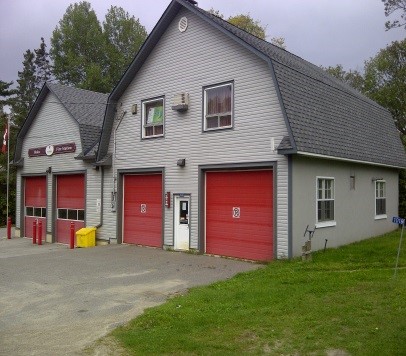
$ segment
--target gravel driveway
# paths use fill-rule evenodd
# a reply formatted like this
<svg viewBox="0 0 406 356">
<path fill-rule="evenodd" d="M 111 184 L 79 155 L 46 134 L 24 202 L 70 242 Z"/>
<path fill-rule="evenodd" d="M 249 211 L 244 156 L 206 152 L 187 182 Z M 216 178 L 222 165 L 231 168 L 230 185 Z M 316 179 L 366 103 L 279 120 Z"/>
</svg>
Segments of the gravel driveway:
<svg viewBox="0 0 406 356">
<path fill-rule="evenodd" d="M 69 250 L 67 246 L 57 244 L 33 245 L 31 240 L 23 238 L 14 238 L 10 240 L 0 237 L 0 355 L 61 355 L 78 354 L 87 346 L 119 325 L 128 321 L 141 313 L 144 309 L 164 302 L 171 295 L 185 291 L 191 287 L 229 278 L 240 272 L 259 268 L 257 264 L 216 257 L 165 251 L 157 249 L 127 245 L 113 245 L 82 249 Z"/>
</svg>

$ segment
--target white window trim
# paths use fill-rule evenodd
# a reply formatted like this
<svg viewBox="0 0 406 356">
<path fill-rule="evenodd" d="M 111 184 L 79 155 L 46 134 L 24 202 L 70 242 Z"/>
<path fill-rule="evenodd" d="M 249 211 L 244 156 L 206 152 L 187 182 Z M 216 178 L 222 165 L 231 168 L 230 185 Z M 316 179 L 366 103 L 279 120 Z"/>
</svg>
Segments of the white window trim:
<svg viewBox="0 0 406 356">
<path fill-rule="evenodd" d="M 162 95 L 162 97 L 158 97 L 151 99 L 145 100 L 141 102 L 142 110 L 141 120 L 142 130 L 142 138 L 145 139 L 149 139 L 159 137 L 163 137 L 165 132 L 165 99 Z M 146 115 L 146 110 L 145 108 L 146 104 L 156 102 L 158 101 L 162 101 L 163 107 L 163 133 L 158 135 L 153 135 L 147 136 L 145 135 L 145 131 L 146 123 L 145 125 Z"/>
<path fill-rule="evenodd" d="M 227 83 L 204 87 L 203 94 L 204 92 L 203 105 L 203 130 L 206 131 L 213 131 L 227 129 L 233 128 L 234 124 L 234 86 L 233 82 L 229 82 Z M 206 112 L 207 108 L 206 110 L 207 105 L 206 104 L 207 98 L 206 94 L 207 90 L 213 89 L 221 87 L 225 87 L 226 86 L 231 86 L 231 110 L 230 115 L 231 113 L 231 124 L 227 126 L 221 126 L 213 128 L 207 128 Z"/>
<path fill-rule="evenodd" d="M 376 211 L 376 201 L 378 197 L 377 198 L 376 193 L 377 183 L 385 183 L 385 197 L 384 195 L 385 201 L 385 209 L 386 207 L 387 198 L 386 193 L 386 180 L 376 180 L 374 186 L 374 210 L 375 214 L 374 219 L 377 220 L 387 219 L 387 214 L 380 214 L 378 215 Z"/>
<path fill-rule="evenodd" d="M 337 225 L 337 223 L 335 219 L 336 215 L 335 202 L 335 189 L 335 178 L 333 177 L 320 176 L 316 176 L 316 205 L 315 210 L 316 222 L 315 226 L 316 228 L 320 228 L 333 227 Z M 319 222 L 318 219 L 318 200 L 319 202 L 318 195 L 318 183 L 319 179 L 333 180 L 333 200 L 334 216 L 334 220 L 325 221 Z"/>
</svg>

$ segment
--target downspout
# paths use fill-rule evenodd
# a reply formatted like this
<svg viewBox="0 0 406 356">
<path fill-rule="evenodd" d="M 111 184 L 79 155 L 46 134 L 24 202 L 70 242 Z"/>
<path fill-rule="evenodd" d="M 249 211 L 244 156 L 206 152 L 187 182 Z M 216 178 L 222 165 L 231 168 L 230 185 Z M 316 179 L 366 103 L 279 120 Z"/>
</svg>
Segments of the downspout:
<svg viewBox="0 0 406 356">
<path fill-rule="evenodd" d="M 113 184 L 111 198 L 111 210 L 112 212 L 116 212 L 117 199 L 117 173 L 115 168 L 116 154 L 116 148 L 117 144 L 116 139 L 118 129 L 123 119 L 127 112 L 128 111 L 123 111 L 120 118 L 118 123 L 114 130 L 113 139 L 113 155 L 112 159 L 113 179 Z"/>
<path fill-rule="evenodd" d="M 101 193 L 100 210 L 100 220 L 99 224 L 95 226 L 97 229 L 101 227 L 103 224 L 103 211 L 104 203 L 103 205 L 104 197 L 104 170 L 103 166 L 100 167 L 101 171 Z"/>
</svg>

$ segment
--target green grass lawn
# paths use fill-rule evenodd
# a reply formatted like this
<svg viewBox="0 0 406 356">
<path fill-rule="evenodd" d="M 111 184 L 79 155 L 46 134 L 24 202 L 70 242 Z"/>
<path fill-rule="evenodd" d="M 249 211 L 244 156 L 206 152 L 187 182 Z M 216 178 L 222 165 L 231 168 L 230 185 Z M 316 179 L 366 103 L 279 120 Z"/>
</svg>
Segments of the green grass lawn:
<svg viewBox="0 0 406 356">
<path fill-rule="evenodd" d="M 400 231 L 340 248 L 314 253 L 312 262 L 303 262 L 299 259 L 273 262 L 255 271 L 240 274 L 229 280 L 202 287 L 191 289 L 187 295 L 174 297 L 163 305 L 150 309 L 127 325 L 116 330 L 112 334 L 130 354 L 210 354 L 232 355 L 244 353 L 282 355 L 337 355 L 340 350 L 352 355 L 406 355 L 406 240 L 403 240 L 398 273 L 394 279 L 394 269 L 399 241 Z"/>
</svg>

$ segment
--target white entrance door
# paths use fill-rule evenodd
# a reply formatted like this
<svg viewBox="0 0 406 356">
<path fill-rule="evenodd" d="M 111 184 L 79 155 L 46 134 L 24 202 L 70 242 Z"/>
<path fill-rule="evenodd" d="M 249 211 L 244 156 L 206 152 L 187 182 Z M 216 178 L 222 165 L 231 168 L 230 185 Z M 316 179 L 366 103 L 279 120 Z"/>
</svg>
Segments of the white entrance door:
<svg viewBox="0 0 406 356">
<path fill-rule="evenodd" d="M 174 200 L 174 212 L 175 216 L 174 223 L 174 250 L 189 250 L 189 242 L 190 234 L 189 230 L 190 222 L 190 196 L 179 196 L 175 195 Z"/>
</svg>

